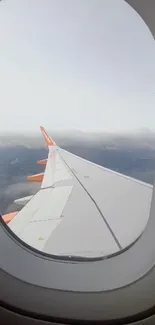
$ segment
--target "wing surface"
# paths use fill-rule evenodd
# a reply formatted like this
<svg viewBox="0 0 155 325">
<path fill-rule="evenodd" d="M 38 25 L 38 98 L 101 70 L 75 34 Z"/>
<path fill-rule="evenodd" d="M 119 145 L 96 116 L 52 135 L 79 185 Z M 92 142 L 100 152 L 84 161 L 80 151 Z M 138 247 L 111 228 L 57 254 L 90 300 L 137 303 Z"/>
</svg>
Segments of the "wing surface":
<svg viewBox="0 0 155 325">
<path fill-rule="evenodd" d="M 150 207 L 152 194 L 152 186 L 148 184 L 138 181 L 95 164 L 83 159 L 64 150 L 57 146 L 54 141 L 50 138 L 42 126 L 41 130 L 49 149 L 44 175 L 40 189 L 18 213 L 9 224 L 10 228 L 24 241 L 30 245 L 47 253 L 59 255 L 70 255 L 88 257 L 107 256 L 115 253 L 119 253 L 137 240 L 145 228 L 149 218 Z"/>
</svg>

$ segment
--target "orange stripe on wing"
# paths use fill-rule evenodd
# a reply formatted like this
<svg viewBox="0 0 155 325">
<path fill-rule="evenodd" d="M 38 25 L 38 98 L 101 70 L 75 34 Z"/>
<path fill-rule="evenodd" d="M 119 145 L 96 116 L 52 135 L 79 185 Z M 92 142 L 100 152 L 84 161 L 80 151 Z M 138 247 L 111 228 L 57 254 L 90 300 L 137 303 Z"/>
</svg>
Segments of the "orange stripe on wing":
<svg viewBox="0 0 155 325">
<path fill-rule="evenodd" d="M 6 224 L 10 222 L 16 215 L 18 212 L 19 211 L 14 211 L 16 212 L 12 212 L 7 214 L 2 215 L 2 218 Z"/>
<path fill-rule="evenodd" d="M 37 164 L 42 165 L 46 165 L 47 163 L 47 159 L 43 159 L 38 161 L 37 160 Z"/>
<path fill-rule="evenodd" d="M 42 182 L 44 175 L 44 173 L 41 173 L 37 174 L 31 175 L 27 177 L 27 180 L 37 182 Z"/>
</svg>

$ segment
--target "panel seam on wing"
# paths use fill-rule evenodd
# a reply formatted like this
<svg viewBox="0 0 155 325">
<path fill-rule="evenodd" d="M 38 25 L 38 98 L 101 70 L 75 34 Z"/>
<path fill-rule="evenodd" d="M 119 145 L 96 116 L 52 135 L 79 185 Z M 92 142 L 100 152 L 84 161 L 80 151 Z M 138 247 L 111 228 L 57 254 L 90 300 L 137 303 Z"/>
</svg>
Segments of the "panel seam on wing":
<svg viewBox="0 0 155 325">
<path fill-rule="evenodd" d="M 61 158 L 67 167 L 71 172 L 73 175 L 77 180 L 87 194 L 90 198 L 96 207 L 101 216 L 103 220 L 110 232 L 112 236 L 120 250 L 122 249 L 122 247 L 120 243 L 110 226 L 107 221 L 98 205 L 94 199 L 82 183 L 79 179 L 74 173 L 72 170 L 61 155 L 60 152 L 59 153 L 61 157 Z"/>
<path fill-rule="evenodd" d="M 106 171 L 113 174 L 120 176 L 122 178 L 124 178 L 128 180 L 129 181 L 140 184 L 145 187 L 148 187 L 153 189 L 153 185 L 143 182 L 137 179 L 135 179 L 127 175 L 122 174 L 117 172 L 114 170 L 112 170 L 103 166 L 97 164 L 88 160 L 86 160 L 86 159 L 76 155 L 64 149 L 60 149 L 62 150 L 68 154 L 68 153 L 76 158 L 79 158 L 79 160 L 82 160 L 98 168 Z"/>
</svg>

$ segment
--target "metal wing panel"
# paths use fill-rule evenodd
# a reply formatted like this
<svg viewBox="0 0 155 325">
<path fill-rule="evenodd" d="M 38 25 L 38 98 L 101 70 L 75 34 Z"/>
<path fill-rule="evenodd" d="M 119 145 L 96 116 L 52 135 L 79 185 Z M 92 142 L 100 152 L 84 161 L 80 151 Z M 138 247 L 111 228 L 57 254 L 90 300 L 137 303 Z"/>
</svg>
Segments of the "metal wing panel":
<svg viewBox="0 0 155 325">
<path fill-rule="evenodd" d="M 62 187 L 50 188 L 47 196 L 47 189 L 41 190 L 41 192 L 46 192 L 46 194 L 43 194 L 45 197 L 43 204 L 42 203 L 37 211 L 36 211 L 31 220 L 31 222 L 48 220 L 60 218 L 62 213 L 71 193 L 73 186 L 66 186 Z"/>
<path fill-rule="evenodd" d="M 71 173 L 70 173 L 60 157 L 59 153 L 56 146 L 49 148 L 49 153 L 47 162 L 45 170 L 44 177 L 42 183 L 41 188 L 45 188 L 51 186 L 57 182 L 72 178 Z"/>
<path fill-rule="evenodd" d="M 85 160 L 66 151 L 56 146 L 43 128 L 42 131 L 49 148 L 49 153 L 41 189 L 15 217 L 9 224 L 10 227 L 19 237 L 35 247 L 51 254 L 91 256 L 96 256 L 113 254 L 130 245 L 141 235 L 148 221 L 152 194 L 152 186 L 117 173 Z"/>
<path fill-rule="evenodd" d="M 41 188 L 45 188 L 48 187 L 53 186 L 54 182 L 54 169 L 55 167 L 54 156 L 52 160 L 51 157 L 50 152 L 49 151 L 47 162 L 45 169 L 44 176 L 41 186 Z"/>
<path fill-rule="evenodd" d="M 88 191 L 99 206 L 105 218 L 121 244 L 122 248 L 124 248 L 136 240 L 144 230 L 149 218 L 150 207 L 152 194 L 152 186 L 117 173 L 92 163 L 65 151 L 60 148 L 60 153 L 63 159 L 71 169 L 75 175 Z"/>
<path fill-rule="evenodd" d="M 43 205 L 51 190 L 51 188 L 49 188 L 42 191 L 41 190 L 37 192 L 37 194 L 33 196 L 33 198 L 24 206 L 22 210 L 20 210 L 13 220 L 9 223 L 9 225 L 10 229 L 18 235 L 21 233 L 31 220 L 35 213 L 38 212 L 39 208 Z"/>
<path fill-rule="evenodd" d="M 62 213 L 63 217 L 62 221 L 59 225 L 52 233 L 45 245 L 44 250 L 49 253 L 64 255 L 85 256 L 85 257 L 92 256 L 92 257 L 112 254 L 118 252 L 119 248 L 112 235 L 106 225 L 99 212 L 91 199 L 77 181 L 75 181 L 74 187 L 67 203 Z"/>
<path fill-rule="evenodd" d="M 23 238 L 28 244 L 29 240 L 32 242 L 31 229 L 34 229 L 34 242 L 35 240 L 35 229 L 40 229 L 39 222 L 42 228 L 43 227 L 47 228 L 47 234 L 45 235 L 51 234 L 56 225 L 62 220 L 61 217 L 62 212 L 72 191 L 72 186 L 63 186 L 65 187 L 60 187 L 44 189 L 39 191 L 32 199 L 16 216 L 9 224 L 10 229 L 16 233 L 21 239 Z M 48 226 L 48 220 L 52 221 L 50 224 L 51 230 Z M 29 229 L 30 231 L 30 238 L 29 235 Z M 39 236 L 42 236 L 41 232 Z M 32 227 L 32 223 L 34 224 Z M 38 248 L 39 250 L 39 245 Z"/>
<path fill-rule="evenodd" d="M 61 219 L 59 217 L 58 219 L 54 219 L 43 221 L 35 222 L 31 222 L 24 228 L 23 232 L 19 236 L 21 240 L 22 240 L 29 245 L 39 250 L 44 251 L 44 247 L 46 243 L 46 242 L 53 231 L 59 224 L 61 221 Z"/>
</svg>

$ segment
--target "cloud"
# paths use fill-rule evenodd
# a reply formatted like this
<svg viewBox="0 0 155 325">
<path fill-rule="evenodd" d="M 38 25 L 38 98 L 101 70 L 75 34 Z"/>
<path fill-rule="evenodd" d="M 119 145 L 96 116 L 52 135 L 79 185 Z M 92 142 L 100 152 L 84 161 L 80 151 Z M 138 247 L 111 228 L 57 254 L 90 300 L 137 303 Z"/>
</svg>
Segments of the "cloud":
<svg viewBox="0 0 155 325">
<path fill-rule="evenodd" d="M 4 193 L 5 193 L 6 196 L 11 197 L 11 196 L 20 197 L 18 198 L 22 197 L 23 194 L 24 196 L 26 192 L 27 194 L 25 195 L 28 195 L 35 194 L 40 187 L 40 185 L 39 183 L 21 182 L 20 183 L 12 184 L 8 186 Z"/>
<path fill-rule="evenodd" d="M 39 189 L 40 188 L 40 184 L 38 183 L 21 182 L 19 183 L 12 184 L 8 186 L 7 186 L 5 190 L 0 189 L 0 211 L 4 214 L 5 212 L 9 212 L 17 210 L 20 210 L 20 206 L 14 204 L 14 200 L 20 198 L 30 195 L 32 195 L 36 193 Z"/>
</svg>

